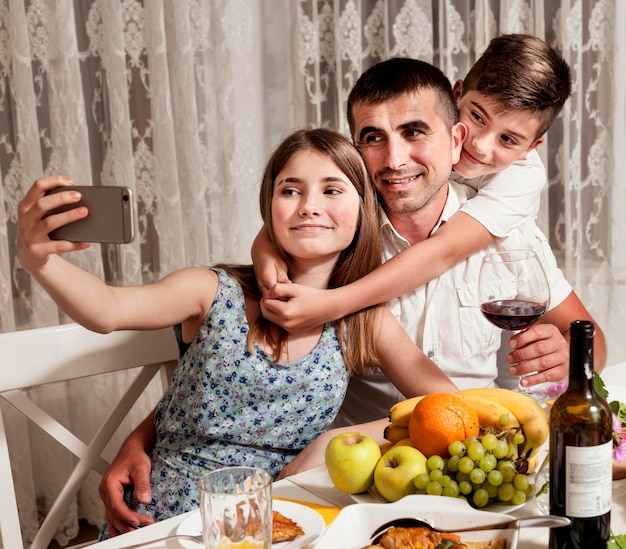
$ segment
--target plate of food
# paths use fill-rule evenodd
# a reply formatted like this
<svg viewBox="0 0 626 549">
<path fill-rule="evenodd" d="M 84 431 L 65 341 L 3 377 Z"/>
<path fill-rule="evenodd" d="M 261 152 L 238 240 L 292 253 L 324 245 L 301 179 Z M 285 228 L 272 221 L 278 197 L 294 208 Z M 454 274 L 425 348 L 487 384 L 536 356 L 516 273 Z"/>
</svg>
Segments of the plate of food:
<svg viewBox="0 0 626 549">
<path fill-rule="evenodd" d="M 380 526 L 393 519 L 409 517 L 420 517 L 436 527 L 452 534 L 457 530 L 470 527 L 503 523 L 515 519 L 510 515 L 474 509 L 462 499 L 445 497 L 436 497 L 425 495 L 409 495 L 394 503 L 360 503 L 343 508 L 315 545 L 315 549 L 362 549 L 369 546 L 372 533 Z M 473 549 L 489 548 L 494 549 L 516 549 L 519 533 L 517 528 L 496 530 L 486 530 L 474 532 L 459 532 L 460 541 Z M 416 536 L 420 533 L 416 531 L 403 534 Z"/>
<path fill-rule="evenodd" d="M 310 507 L 292 502 L 280 500 L 273 500 L 273 508 L 274 516 L 272 532 L 274 540 L 282 539 L 272 543 L 272 549 L 299 549 L 313 543 L 320 535 L 326 526 L 323 517 Z M 185 534 L 196 535 L 201 533 L 202 529 L 200 511 L 189 515 L 177 528 L 177 534 Z M 179 544 L 186 549 L 198 549 L 198 544 L 190 541 L 180 540 Z"/>
</svg>

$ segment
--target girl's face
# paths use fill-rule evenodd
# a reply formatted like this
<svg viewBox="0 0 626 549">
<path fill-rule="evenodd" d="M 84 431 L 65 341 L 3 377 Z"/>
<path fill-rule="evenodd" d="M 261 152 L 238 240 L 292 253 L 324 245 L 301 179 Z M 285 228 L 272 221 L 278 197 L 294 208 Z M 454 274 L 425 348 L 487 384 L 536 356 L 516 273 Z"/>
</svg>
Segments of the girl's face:
<svg viewBox="0 0 626 549">
<path fill-rule="evenodd" d="M 330 260 L 334 264 L 340 252 L 349 246 L 354 237 L 359 218 L 360 206 L 360 198 L 355 188 L 348 178 L 330 159 L 315 151 L 297 151 L 285 165 L 275 179 L 272 200 L 272 223 L 277 242 L 294 260 L 313 260 L 314 264 Z"/>
</svg>

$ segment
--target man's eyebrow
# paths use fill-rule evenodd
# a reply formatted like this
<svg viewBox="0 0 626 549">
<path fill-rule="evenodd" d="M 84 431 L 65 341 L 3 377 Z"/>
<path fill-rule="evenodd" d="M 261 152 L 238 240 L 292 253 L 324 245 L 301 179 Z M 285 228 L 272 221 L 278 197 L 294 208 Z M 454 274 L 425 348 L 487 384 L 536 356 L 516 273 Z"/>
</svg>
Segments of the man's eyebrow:
<svg viewBox="0 0 626 549">
<path fill-rule="evenodd" d="M 363 128 L 362 128 L 358 136 L 358 141 L 362 141 L 362 140 L 365 136 L 366 135 L 370 133 L 375 133 L 380 131 L 380 129 L 376 127 L 372 126 L 367 126 Z"/>
<path fill-rule="evenodd" d="M 399 126 L 399 130 L 415 129 L 426 130 L 430 130 L 431 126 L 425 121 L 420 119 L 419 120 L 415 120 L 407 122 Z"/>
<path fill-rule="evenodd" d="M 431 126 L 424 120 L 419 119 L 417 120 L 412 120 L 404 123 L 396 128 L 400 131 L 404 131 L 408 129 L 430 130 Z M 381 131 L 379 128 L 372 126 L 367 126 L 362 128 L 358 136 L 358 142 L 362 141 L 365 136 L 370 133 L 377 133 Z"/>
</svg>

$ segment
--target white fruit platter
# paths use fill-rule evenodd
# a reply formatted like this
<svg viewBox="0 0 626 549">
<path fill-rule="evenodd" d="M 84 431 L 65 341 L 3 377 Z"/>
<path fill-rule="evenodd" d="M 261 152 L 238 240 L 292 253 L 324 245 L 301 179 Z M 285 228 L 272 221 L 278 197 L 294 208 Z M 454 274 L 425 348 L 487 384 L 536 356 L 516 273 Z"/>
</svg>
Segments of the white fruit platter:
<svg viewBox="0 0 626 549">
<path fill-rule="evenodd" d="M 424 495 L 409 495 L 394 503 L 363 503 L 351 505 L 343 508 L 315 545 L 315 549 L 360 549 L 370 543 L 370 537 L 376 528 L 395 518 L 415 517 L 425 519 L 437 528 L 451 532 L 469 527 L 502 523 L 515 518 L 509 515 L 474 509 L 462 499 Z M 517 528 L 460 533 L 462 541 L 489 541 L 504 538 L 506 549 L 516 549 L 519 533 Z"/>
<path fill-rule="evenodd" d="M 490 503 L 481 509 L 472 508 L 477 511 L 485 511 L 495 513 L 509 513 L 521 508 L 534 499 L 534 495 L 530 495 L 527 500 L 523 503 L 515 505 L 508 503 Z M 350 494 L 350 497 L 357 503 L 365 503 L 370 504 L 374 503 L 381 504 L 389 504 L 378 492 L 373 485 L 367 492 L 356 494 Z M 444 496 L 428 496 L 421 494 L 415 494 L 424 497 L 435 498 Z M 532 474 L 530 478 L 534 480 L 534 474 Z M 462 498 L 457 498 L 463 502 L 466 503 Z M 446 501 L 453 498 L 446 498 Z"/>
</svg>

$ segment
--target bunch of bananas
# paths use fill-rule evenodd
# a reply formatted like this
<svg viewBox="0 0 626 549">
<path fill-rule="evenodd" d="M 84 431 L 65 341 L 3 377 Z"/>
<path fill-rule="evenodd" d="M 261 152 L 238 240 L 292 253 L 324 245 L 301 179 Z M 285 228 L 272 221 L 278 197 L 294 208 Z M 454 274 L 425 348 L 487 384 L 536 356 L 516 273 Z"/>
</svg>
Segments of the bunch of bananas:
<svg viewBox="0 0 626 549">
<path fill-rule="evenodd" d="M 534 465 L 537 459 L 537 453 L 548 437 L 549 431 L 548 417 L 545 411 L 537 402 L 527 395 L 506 389 L 500 388 L 477 388 L 461 390 L 454 394 L 462 399 L 478 414 L 481 432 L 509 430 L 513 431 L 522 430 L 524 441 L 518 445 L 518 456 Z M 412 413 L 416 405 L 423 397 L 419 396 L 396 403 L 389 411 L 389 418 L 390 422 L 385 429 L 384 437 L 389 442 L 389 446 L 398 445 L 410 445 L 408 425 Z"/>
</svg>

